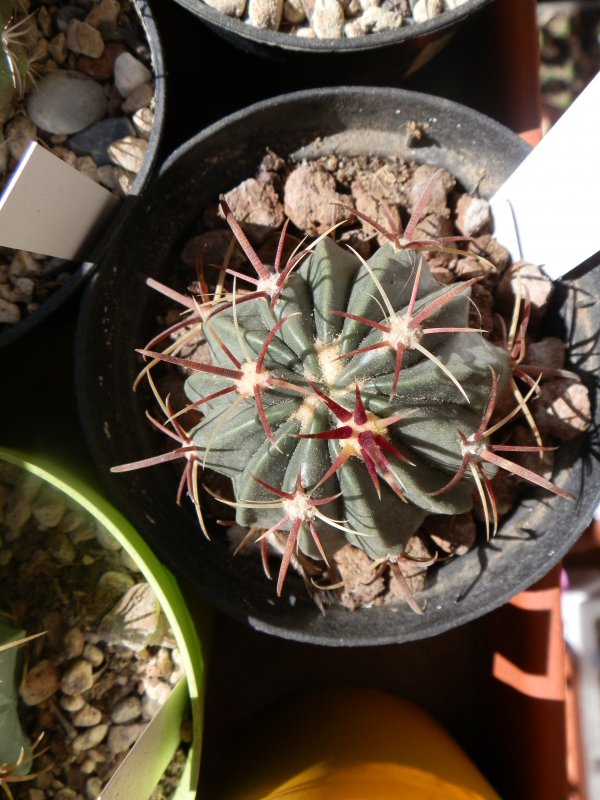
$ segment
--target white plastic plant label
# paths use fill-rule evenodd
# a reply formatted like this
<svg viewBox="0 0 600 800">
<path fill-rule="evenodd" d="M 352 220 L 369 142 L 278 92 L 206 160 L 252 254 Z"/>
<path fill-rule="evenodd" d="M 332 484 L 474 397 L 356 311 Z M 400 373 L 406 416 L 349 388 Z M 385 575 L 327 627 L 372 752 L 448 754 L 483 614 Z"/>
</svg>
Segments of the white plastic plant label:
<svg viewBox="0 0 600 800">
<path fill-rule="evenodd" d="M 180 742 L 180 729 L 185 709 L 189 699 L 186 680 L 182 679 L 170 694 L 165 703 L 148 724 L 139 738 L 99 796 L 98 800 L 147 800 L 155 788 Z M 196 787 L 184 785 L 189 776 L 185 770 L 175 797 L 190 800 L 196 796 Z"/>
<path fill-rule="evenodd" d="M 89 255 L 91 248 L 102 229 L 117 209 L 119 200 L 108 191 L 36 143 L 31 142 L 0 200 L 0 245 L 7 247 L 73 260 L 83 260 Z"/>
<path fill-rule="evenodd" d="M 496 238 L 508 248 L 514 260 L 522 259 L 541 266 L 550 278 L 555 279 L 564 275 L 600 250 L 600 72 L 498 191 L 491 200 Z"/>
</svg>

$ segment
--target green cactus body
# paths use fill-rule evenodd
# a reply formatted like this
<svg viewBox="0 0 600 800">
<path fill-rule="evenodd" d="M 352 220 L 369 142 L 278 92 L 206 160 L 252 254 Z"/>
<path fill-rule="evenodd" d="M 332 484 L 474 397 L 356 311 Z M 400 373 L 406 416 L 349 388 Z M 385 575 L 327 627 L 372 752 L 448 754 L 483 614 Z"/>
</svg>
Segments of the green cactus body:
<svg viewBox="0 0 600 800">
<path fill-rule="evenodd" d="M 0 25 L 2 41 L 2 46 L 0 52 L 0 107 L 3 108 L 11 105 L 15 99 L 23 96 L 28 75 L 32 72 L 28 49 L 23 42 L 23 38 L 27 32 L 25 19 L 18 19 L 18 10 L 20 6 L 18 0 L 0 0 Z"/>
<path fill-rule="evenodd" d="M 415 251 L 384 245 L 366 262 L 326 237 L 289 277 L 275 303 L 256 293 L 224 307 L 204 322 L 203 331 L 212 353 L 212 372 L 195 371 L 186 379 L 186 395 L 205 415 L 190 434 L 202 463 L 232 479 L 237 501 L 237 521 L 243 525 L 294 532 L 299 549 L 309 557 L 326 558 L 348 541 L 375 559 L 399 556 L 428 513 L 450 515 L 471 509 L 474 484 L 469 472 L 446 492 L 432 495 L 455 476 L 464 458 L 457 429 L 468 437 L 479 428 L 490 394 L 493 371 L 502 387 L 510 376 L 507 353 L 468 328 L 469 288 L 460 284 L 447 287 L 435 282 L 423 258 Z M 435 308 L 400 341 L 407 308 L 415 319 L 434 304 Z M 259 291 L 276 277 L 272 271 L 257 287 Z M 486 475 L 493 476 L 495 467 L 486 465 Z M 444 329 L 437 333 L 424 333 L 428 328 Z"/>
<path fill-rule="evenodd" d="M 0 764 L 11 765 L 16 765 L 23 751 L 26 751 L 30 743 L 22 731 L 18 714 L 18 669 L 22 654 L 17 644 L 26 636 L 23 631 L 18 630 L 4 620 L 0 618 L 0 645 L 14 645 L 0 651 Z M 18 774 L 23 774 L 29 771 L 31 759 L 27 757 L 18 769 Z"/>
</svg>

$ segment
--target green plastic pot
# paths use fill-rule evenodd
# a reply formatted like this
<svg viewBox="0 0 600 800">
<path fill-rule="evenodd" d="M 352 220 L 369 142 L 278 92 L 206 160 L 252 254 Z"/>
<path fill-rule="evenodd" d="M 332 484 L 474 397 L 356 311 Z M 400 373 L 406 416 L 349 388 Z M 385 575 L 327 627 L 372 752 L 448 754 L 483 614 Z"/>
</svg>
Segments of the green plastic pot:
<svg viewBox="0 0 600 800">
<path fill-rule="evenodd" d="M 153 590 L 171 627 L 185 667 L 186 681 L 177 686 L 161 710 L 147 728 L 102 793 L 101 800 L 111 800 L 126 797 L 142 800 L 148 797 L 157 784 L 179 743 L 181 722 L 189 704 L 192 715 L 193 737 L 185 767 L 173 800 L 193 800 L 196 796 L 200 765 L 208 640 L 210 629 L 210 614 L 202 607 L 194 609 L 194 617 L 173 575 L 159 560 L 129 522 L 97 492 L 83 480 L 64 467 L 44 458 L 0 447 L 0 460 L 14 464 L 39 477 L 73 501 L 105 528 L 136 563 L 140 571 Z"/>
</svg>

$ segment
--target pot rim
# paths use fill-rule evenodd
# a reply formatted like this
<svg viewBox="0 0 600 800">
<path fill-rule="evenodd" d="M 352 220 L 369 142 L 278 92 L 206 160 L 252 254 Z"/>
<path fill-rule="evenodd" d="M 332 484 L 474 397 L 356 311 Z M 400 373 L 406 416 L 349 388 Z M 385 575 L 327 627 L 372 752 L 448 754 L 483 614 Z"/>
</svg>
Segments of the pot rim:
<svg viewBox="0 0 600 800">
<path fill-rule="evenodd" d="M 524 156 L 532 147 L 506 126 L 489 116 L 456 101 L 424 92 L 406 89 L 399 87 L 347 85 L 337 85 L 304 89 L 283 93 L 260 100 L 230 113 L 208 125 L 179 145 L 162 163 L 153 182 L 147 189 L 152 190 L 154 183 L 170 170 L 177 161 L 189 151 L 193 150 L 200 143 L 224 132 L 234 124 L 256 116 L 284 104 L 293 105 L 314 99 L 325 102 L 322 98 L 347 99 L 351 100 L 365 96 L 373 96 L 389 104 L 389 97 L 393 103 L 399 105 L 407 98 L 429 104 L 433 101 L 438 109 L 449 113 L 458 112 L 461 120 L 476 125 L 482 126 L 491 131 L 511 137 L 516 141 Z M 417 150 L 425 152 L 425 148 L 421 147 Z"/>
<path fill-rule="evenodd" d="M 390 49 L 416 39 L 422 39 L 426 42 L 448 33 L 493 0 L 468 0 L 462 5 L 454 9 L 445 11 L 436 17 L 423 23 L 413 23 L 400 28 L 351 38 L 329 39 L 314 39 L 299 37 L 286 33 L 258 28 L 216 10 L 201 0 L 174 0 L 180 5 L 185 8 L 210 26 L 233 37 L 263 46 L 266 51 L 328 55 L 332 57 Z"/>
</svg>

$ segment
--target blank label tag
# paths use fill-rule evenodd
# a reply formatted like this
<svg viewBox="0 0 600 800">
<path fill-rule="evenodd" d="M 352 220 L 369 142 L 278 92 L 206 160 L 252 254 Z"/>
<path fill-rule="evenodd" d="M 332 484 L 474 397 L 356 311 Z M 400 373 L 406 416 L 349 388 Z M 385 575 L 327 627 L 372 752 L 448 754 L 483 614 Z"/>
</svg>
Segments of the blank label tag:
<svg viewBox="0 0 600 800">
<path fill-rule="evenodd" d="M 139 738 L 99 796 L 99 800 L 147 800 L 159 781 L 180 742 L 180 729 L 185 707 L 189 700 L 186 680 L 182 679 L 173 690 L 162 707 L 148 724 Z M 195 798 L 196 787 L 181 787 L 178 797 Z"/>
<path fill-rule="evenodd" d="M 508 248 L 514 260 L 523 259 L 541 266 L 549 277 L 555 279 L 564 275 L 600 250 L 600 147 L 600 72 L 492 198 L 491 203 L 495 226 L 495 237 Z"/>
<path fill-rule="evenodd" d="M 72 260 L 85 260 L 102 229 L 117 209 L 120 201 L 108 191 L 36 143 L 32 141 L 20 162 L 10 182 L 0 200 L 0 246 L 29 251 Z"/>
</svg>

